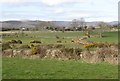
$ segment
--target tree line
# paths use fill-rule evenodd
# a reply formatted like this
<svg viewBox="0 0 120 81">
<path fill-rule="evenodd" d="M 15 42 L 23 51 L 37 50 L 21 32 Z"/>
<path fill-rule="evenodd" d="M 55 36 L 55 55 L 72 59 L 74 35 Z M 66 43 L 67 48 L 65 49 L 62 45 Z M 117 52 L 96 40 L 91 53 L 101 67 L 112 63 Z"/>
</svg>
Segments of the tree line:
<svg viewBox="0 0 120 81">
<path fill-rule="evenodd" d="M 35 31 L 44 30 L 59 31 L 64 31 L 62 32 L 67 31 L 84 31 L 89 28 L 93 30 L 96 28 L 96 27 L 91 25 L 92 26 L 87 26 L 86 22 L 84 18 L 79 18 L 81 19 L 73 19 L 69 24 L 67 27 L 63 25 L 59 25 L 59 27 L 56 22 L 57 21 L 42 21 L 34 26 L 33 28 L 28 28 L 24 27 L 18 28 L 4 28 L 0 29 L 3 31 L 18 30 L 22 30 L 22 28 L 26 28 L 23 30 L 29 31 L 30 30 L 34 31 L 35 29 Z M 111 28 L 116 28 L 119 26 L 117 25 L 110 25 L 104 22 L 99 22 L 97 25 L 97 27 L 102 28 L 100 29 Z"/>
</svg>

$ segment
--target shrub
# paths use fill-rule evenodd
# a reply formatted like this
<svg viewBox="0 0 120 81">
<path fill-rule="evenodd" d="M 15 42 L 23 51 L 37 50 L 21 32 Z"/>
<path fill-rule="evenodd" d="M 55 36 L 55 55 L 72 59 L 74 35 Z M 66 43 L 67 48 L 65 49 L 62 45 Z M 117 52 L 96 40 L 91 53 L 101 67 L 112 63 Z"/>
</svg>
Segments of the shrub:
<svg viewBox="0 0 120 81">
<path fill-rule="evenodd" d="M 30 49 L 30 46 L 28 45 L 22 45 L 18 48 L 23 49 Z"/>
<path fill-rule="evenodd" d="M 34 44 L 29 45 L 32 47 L 34 47 Z"/>
<path fill-rule="evenodd" d="M 65 56 L 69 59 L 76 59 L 76 60 L 80 58 L 80 55 L 82 51 L 82 49 L 78 48 L 62 48 L 61 51 L 64 55 Z"/>
<path fill-rule="evenodd" d="M 36 47 L 32 47 L 32 55 L 35 55 L 36 53 Z"/>
<path fill-rule="evenodd" d="M 28 36 L 28 34 L 25 34 L 25 36 Z"/>
<path fill-rule="evenodd" d="M 91 48 L 95 46 L 94 44 L 88 44 L 84 45 L 84 48 L 88 48 L 87 49 Z"/>
<path fill-rule="evenodd" d="M 2 43 L 2 50 L 10 49 L 11 47 L 9 43 Z"/>
<path fill-rule="evenodd" d="M 13 40 L 9 41 L 9 43 L 17 43 L 17 41 L 16 40 Z"/>
<path fill-rule="evenodd" d="M 57 43 L 62 43 L 62 41 L 58 40 Z"/>
<path fill-rule="evenodd" d="M 42 45 L 38 46 L 36 46 L 36 54 L 40 56 L 41 58 L 45 56 L 46 55 L 46 51 L 49 47 Z"/>
<path fill-rule="evenodd" d="M 75 53 L 76 55 L 80 55 L 82 51 L 83 50 L 79 48 L 75 48 Z"/>
<path fill-rule="evenodd" d="M 112 45 L 110 44 L 106 42 L 107 43 L 96 43 L 96 46 L 100 48 L 105 47 L 110 47 Z"/>
<path fill-rule="evenodd" d="M 18 45 L 19 44 L 22 44 L 22 41 L 21 40 L 17 40 Z"/>
<path fill-rule="evenodd" d="M 22 41 L 20 40 L 11 40 L 9 41 L 8 42 L 8 43 L 15 44 L 22 44 Z"/>
</svg>

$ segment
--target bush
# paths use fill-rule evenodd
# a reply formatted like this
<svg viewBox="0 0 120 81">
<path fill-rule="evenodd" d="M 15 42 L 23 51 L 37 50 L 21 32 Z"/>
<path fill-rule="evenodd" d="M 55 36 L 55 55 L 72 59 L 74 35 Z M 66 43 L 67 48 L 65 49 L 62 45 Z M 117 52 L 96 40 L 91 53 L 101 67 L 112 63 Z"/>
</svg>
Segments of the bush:
<svg viewBox="0 0 120 81">
<path fill-rule="evenodd" d="M 17 43 L 17 41 L 16 40 L 13 40 L 9 41 L 9 43 Z"/>
<path fill-rule="evenodd" d="M 75 60 L 80 59 L 80 55 L 82 51 L 82 49 L 78 48 L 62 48 L 61 51 L 68 59 L 77 59 Z"/>
<path fill-rule="evenodd" d="M 2 50 L 11 49 L 11 47 L 9 43 L 3 43 L 2 46 Z"/>
<path fill-rule="evenodd" d="M 28 45 L 22 45 L 18 48 L 21 49 L 30 49 L 30 46 Z"/>
<path fill-rule="evenodd" d="M 43 43 L 40 41 L 34 40 L 29 43 Z"/>
<path fill-rule="evenodd" d="M 12 41 L 8 41 L 8 43 L 15 44 L 22 44 L 22 41 L 20 40 L 10 40 Z"/>
<path fill-rule="evenodd" d="M 79 48 L 75 48 L 75 54 L 80 55 L 82 51 L 83 50 Z"/>
<path fill-rule="evenodd" d="M 19 44 L 22 44 L 22 41 L 21 40 L 17 40 L 18 45 Z"/>
<path fill-rule="evenodd" d="M 58 40 L 57 43 L 62 43 L 62 41 Z"/>
<path fill-rule="evenodd" d="M 36 48 L 35 53 L 41 57 L 41 58 L 45 56 L 46 54 L 46 50 L 50 47 L 42 45 L 40 46 L 36 46 Z"/>
<path fill-rule="evenodd" d="M 32 47 L 32 55 L 35 55 L 36 53 L 36 47 Z"/>
<path fill-rule="evenodd" d="M 84 48 L 88 49 L 96 46 L 93 44 L 87 44 L 83 46 L 85 47 Z"/>
</svg>

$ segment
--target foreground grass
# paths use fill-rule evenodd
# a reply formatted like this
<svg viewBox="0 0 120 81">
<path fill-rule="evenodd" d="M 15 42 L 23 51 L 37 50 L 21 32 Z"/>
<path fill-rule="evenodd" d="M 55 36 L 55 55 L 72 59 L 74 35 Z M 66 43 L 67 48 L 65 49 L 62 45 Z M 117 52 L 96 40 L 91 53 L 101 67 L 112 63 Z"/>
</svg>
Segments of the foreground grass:
<svg viewBox="0 0 120 81">
<path fill-rule="evenodd" d="M 37 59 L 34 60 L 30 59 L 13 58 L 3 58 L 3 73 L 2 75 L 3 79 L 117 79 L 118 75 L 118 69 L 117 65 L 111 65 L 106 63 L 90 64 L 85 63 L 81 63 L 81 61 L 73 61 L 75 60 L 63 61 L 57 60 Z"/>
</svg>

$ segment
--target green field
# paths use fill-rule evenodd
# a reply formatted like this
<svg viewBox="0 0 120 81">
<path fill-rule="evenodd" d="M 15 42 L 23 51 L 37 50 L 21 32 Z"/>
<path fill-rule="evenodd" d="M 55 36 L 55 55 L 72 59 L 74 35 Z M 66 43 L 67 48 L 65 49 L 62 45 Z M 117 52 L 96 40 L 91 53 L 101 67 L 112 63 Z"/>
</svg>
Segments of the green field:
<svg viewBox="0 0 120 81">
<path fill-rule="evenodd" d="M 3 79 L 117 79 L 118 77 L 118 69 L 117 65 L 112 65 L 105 63 L 91 64 L 83 63 L 80 61 L 71 60 L 67 61 L 54 60 L 42 59 L 38 59 L 33 60 L 29 59 L 13 58 L 3 58 L 3 75 L 2 73 Z"/>
<path fill-rule="evenodd" d="M 103 35 L 107 37 L 99 38 L 89 38 L 88 40 L 101 42 L 105 42 L 114 43 L 118 43 L 118 32 L 104 32 Z"/>
<path fill-rule="evenodd" d="M 118 77 L 118 67 L 119 66 L 106 63 L 102 63 L 92 64 L 82 63 L 82 61 L 78 60 L 79 61 L 71 60 L 65 61 L 59 60 L 37 59 L 33 60 L 29 59 L 15 58 L 8 58 L 4 57 L 2 63 L 3 61 L 3 71 L 2 75 L 3 79 L 117 79 Z M 59 44 L 55 41 L 60 40 L 63 42 L 61 44 L 65 45 L 67 47 L 80 47 L 80 48 L 84 47 L 79 44 L 70 43 L 72 39 L 78 39 L 76 38 L 84 36 L 84 32 L 66 32 L 64 33 L 60 32 L 56 32 L 46 31 L 48 32 L 43 31 L 27 32 L 25 30 L 24 34 L 12 34 L 9 36 L 3 36 L 2 40 L 5 42 L 15 39 L 16 40 L 22 40 L 23 44 L 29 44 L 30 46 L 30 41 L 35 40 L 43 41 L 42 42 L 42 44 Z M 100 38 L 89 38 L 85 40 L 87 40 L 95 42 L 103 42 L 114 43 L 118 43 L 118 32 L 114 32 L 105 32 L 102 34 L 106 37 Z M 56 35 L 60 37 L 60 39 L 56 39 Z M 95 32 L 91 34 L 94 35 L 98 32 Z M 27 33 L 27 37 L 26 35 Z"/>
<path fill-rule="evenodd" d="M 83 47 L 79 44 L 71 43 L 72 38 L 73 39 L 77 39 L 80 38 L 84 36 L 84 33 L 82 32 L 74 31 L 62 33 L 63 32 L 57 32 L 45 31 L 41 31 L 27 32 L 25 31 L 23 35 L 20 33 L 18 35 L 16 34 L 11 34 L 10 36 L 6 36 L 4 37 L 3 35 L 3 42 L 6 42 L 14 39 L 17 40 L 22 40 L 23 44 L 31 44 L 29 43 L 33 40 L 37 40 L 42 42 L 42 44 L 60 44 L 55 41 L 59 40 L 63 42 L 61 43 L 59 43 L 65 45 L 67 47 Z M 103 35 L 107 36 L 102 38 L 96 37 L 89 38 L 86 40 L 90 41 L 97 42 L 103 42 L 114 43 L 118 43 L 118 32 L 104 32 Z M 98 35 L 97 32 L 93 32 L 92 35 Z M 58 39 L 56 39 L 56 35 L 57 36 L 61 37 Z M 27 33 L 27 37 L 26 35 Z"/>
</svg>

